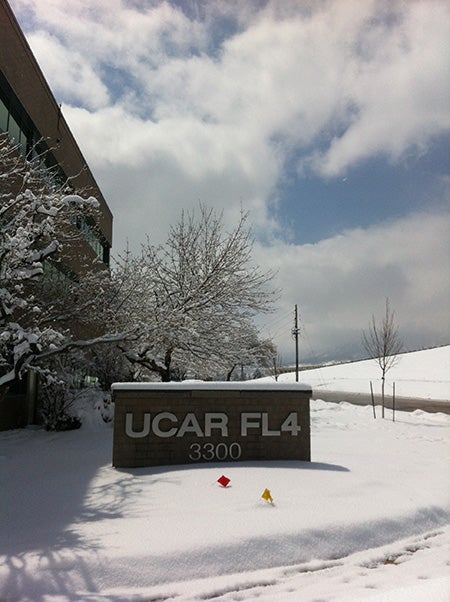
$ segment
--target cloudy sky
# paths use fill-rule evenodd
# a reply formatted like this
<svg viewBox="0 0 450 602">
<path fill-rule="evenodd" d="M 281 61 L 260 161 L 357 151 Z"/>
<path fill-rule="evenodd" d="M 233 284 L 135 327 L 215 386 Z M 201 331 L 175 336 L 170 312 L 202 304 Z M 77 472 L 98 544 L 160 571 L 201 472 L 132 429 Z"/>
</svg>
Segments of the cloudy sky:
<svg viewBox="0 0 450 602">
<path fill-rule="evenodd" d="M 113 253 L 117 254 L 129 242 L 136 251 L 148 235 L 153 242 L 163 242 L 170 223 L 177 219 L 182 209 L 197 207 L 199 202 L 223 211 L 226 224 L 235 224 L 241 207 L 248 211 L 255 240 L 254 257 L 261 266 L 278 270 L 275 285 L 283 290 L 275 313 L 262 320 L 265 335 L 272 335 L 286 363 L 293 358 L 294 347 L 291 335 L 294 305 L 298 303 L 301 321 L 300 359 L 362 357 L 361 334 L 373 314 L 381 317 L 388 296 L 407 349 L 450 343 L 450 188 L 449 165 L 450 95 L 450 4 L 445 0 L 173 0 L 9 0 L 14 11 L 73 132 L 113 212 L 115 221 Z"/>
</svg>

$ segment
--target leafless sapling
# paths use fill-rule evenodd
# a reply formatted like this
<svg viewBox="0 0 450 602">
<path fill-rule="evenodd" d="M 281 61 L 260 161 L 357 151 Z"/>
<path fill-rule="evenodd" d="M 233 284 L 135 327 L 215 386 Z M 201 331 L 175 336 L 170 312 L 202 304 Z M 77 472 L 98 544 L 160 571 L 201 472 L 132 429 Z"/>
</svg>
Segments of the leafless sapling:
<svg viewBox="0 0 450 602">
<path fill-rule="evenodd" d="M 373 314 L 367 331 L 363 331 L 362 339 L 364 347 L 370 358 L 376 361 L 381 371 L 382 416 L 384 419 L 385 397 L 385 380 L 387 372 L 399 361 L 398 355 L 403 351 L 403 343 L 399 335 L 398 328 L 395 322 L 395 313 L 390 307 L 389 298 L 385 298 L 385 312 L 383 318 L 378 322 Z"/>
</svg>

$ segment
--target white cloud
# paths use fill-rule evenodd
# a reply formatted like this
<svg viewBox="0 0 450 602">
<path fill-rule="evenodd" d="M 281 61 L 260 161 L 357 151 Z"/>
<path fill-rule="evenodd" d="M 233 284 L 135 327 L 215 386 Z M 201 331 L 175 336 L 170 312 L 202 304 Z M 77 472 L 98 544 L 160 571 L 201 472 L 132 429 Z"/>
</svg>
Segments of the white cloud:
<svg viewBox="0 0 450 602">
<path fill-rule="evenodd" d="M 242 130 L 235 128 L 224 129 L 186 117 L 166 119 L 155 122 L 146 121 L 128 114 L 119 106 L 106 108 L 93 114 L 85 110 L 65 106 L 62 111 L 70 124 L 77 140 L 84 140 L 83 151 L 113 212 L 115 223 L 114 246 L 116 253 L 124 248 L 125 239 L 129 237 L 134 248 L 144 241 L 147 234 L 155 241 L 160 241 L 165 237 L 169 224 L 178 218 L 181 208 L 196 207 L 200 201 L 223 211 L 227 223 L 235 222 L 241 208 L 251 211 L 255 227 L 261 229 L 271 227 L 266 200 L 271 195 L 273 184 L 277 181 L 281 167 L 275 152 L 263 144 L 252 146 Z M 149 219 L 139 219 L 140 214 L 146 215 Z M 267 168 L 261 173 L 261 165 Z"/>
<path fill-rule="evenodd" d="M 270 2 L 261 10 L 256 2 L 247 4 L 238 32 L 225 39 L 211 55 L 214 19 L 227 13 L 223 3 L 209 3 L 206 20 L 189 20 L 182 11 L 166 2 L 143 4 L 141 10 L 119 0 L 97 2 L 52 0 L 44 5 L 34 0 L 14 0 L 17 5 L 35 6 L 35 19 L 53 33 L 30 36 L 31 44 L 54 90 L 60 93 L 66 103 L 96 110 L 104 107 L 109 95 L 124 113 L 147 120 L 149 126 L 167 119 L 180 126 L 173 129 L 173 149 L 179 149 L 179 130 L 198 135 L 199 151 L 185 156 L 192 162 L 218 139 L 229 148 L 240 133 L 235 155 L 225 153 L 230 161 L 247 161 L 248 149 L 261 149 L 270 163 L 275 150 L 282 162 L 294 149 L 303 153 L 299 168 L 310 168 L 325 176 L 337 176 L 362 160 L 382 154 L 395 161 L 412 147 L 424 149 L 433 137 L 450 130 L 450 78 L 447 45 L 450 8 L 444 1 L 385 2 L 348 0 L 319 3 L 290 3 Z M 127 129 L 119 129 L 115 135 L 130 138 L 125 144 L 131 149 L 134 141 Z M 99 139 L 95 155 L 100 156 L 106 150 Z M 184 128 L 186 120 L 197 121 L 197 127 Z M 142 136 L 136 135 L 136 150 L 141 148 Z M 269 164 L 260 163 L 260 172 L 265 172 Z M 191 151 L 195 139 L 184 143 Z M 236 21 L 241 12 L 234 6 Z"/>
<path fill-rule="evenodd" d="M 373 31 L 365 39 L 365 48 L 362 56 L 354 55 L 354 78 L 348 81 L 347 95 L 353 109 L 348 116 L 347 126 L 343 134 L 332 139 L 324 152 L 315 154 L 312 165 L 320 174 L 337 176 L 360 160 L 382 154 L 396 161 L 411 147 L 424 148 L 434 136 L 450 130 L 450 113 L 448 100 L 450 96 L 450 64 L 446 50 L 450 15 L 449 4 L 438 2 L 411 2 L 402 13 L 398 26 L 394 28 L 388 24 Z"/>
<path fill-rule="evenodd" d="M 49 80 L 59 82 L 54 91 L 57 99 L 69 96 L 74 102 L 78 102 L 93 110 L 98 109 L 108 104 L 110 100 L 107 86 L 101 80 L 91 65 L 86 61 L 84 56 L 79 52 L 72 50 L 65 46 L 56 38 L 45 32 L 40 31 L 29 36 L 29 42 L 36 56 L 46 56 L 46 75 Z"/>
<path fill-rule="evenodd" d="M 299 306 L 309 340 L 302 339 L 302 357 L 311 355 L 310 346 L 317 355 L 326 352 L 345 355 L 350 349 L 362 352 L 360 345 L 361 331 L 366 328 L 373 312 L 379 319 L 383 311 L 385 297 L 389 297 L 402 335 L 408 347 L 448 342 L 450 335 L 448 300 L 450 296 L 450 275 L 448 269 L 450 262 L 450 222 L 447 209 L 435 214 L 422 213 L 365 229 L 350 230 L 338 236 L 308 245 L 291 245 L 282 243 L 257 250 L 258 263 L 279 271 L 275 283 L 282 288 L 283 294 L 277 313 L 266 321 L 267 325 L 280 323 L 280 317 L 290 315 L 295 304 Z M 290 338 L 291 321 L 282 333 L 276 327 L 273 332 L 285 358 L 292 357 L 293 344 Z"/>
<path fill-rule="evenodd" d="M 64 0 L 48 0 L 44 3 L 39 0 L 13 0 L 12 5 L 19 13 L 25 10 L 33 12 L 33 17 L 39 28 L 46 28 L 59 38 L 62 43 L 72 49 L 76 49 L 84 54 L 86 62 L 99 66 L 103 64 L 116 68 L 136 68 L 141 61 L 148 69 L 165 61 L 167 56 L 183 55 L 193 47 L 202 48 L 208 41 L 204 25 L 199 22 L 191 21 L 178 9 L 163 1 L 135 3 L 131 4 L 125 0 L 73 0 L 69 3 Z M 45 68 L 45 55 L 38 56 L 38 58 Z"/>
<path fill-rule="evenodd" d="M 33 11 L 34 31 L 28 37 L 54 93 L 63 98 L 63 112 L 115 215 L 115 253 L 124 248 L 126 237 L 136 249 L 148 233 L 154 242 L 161 242 L 182 208 L 195 207 L 199 201 L 224 211 L 226 223 L 235 222 L 241 206 L 250 210 L 256 234 L 273 245 L 259 248 L 258 258 L 263 266 L 280 268 L 278 281 L 284 290 L 281 312 L 290 313 L 295 302 L 300 305 L 313 346 L 319 351 L 357 341 L 372 312 L 382 311 L 385 295 L 390 297 L 402 327 L 408 330 L 411 342 L 422 340 L 435 342 L 450 335 L 443 325 L 448 323 L 448 234 L 446 217 L 422 214 L 364 230 L 353 230 L 313 245 L 296 246 L 272 240 L 284 234 L 270 216 L 286 161 L 299 156 L 299 171 L 330 177 L 341 175 L 362 161 L 381 156 L 397 162 L 413 149 L 424 154 L 432 140 L 450 130 L 450 60 L 447 50 L 450 7 L 444 0 L 419 0 L 386 2 L 382 0 L 270 1 L 265 5 L 260 2 L 220 1 L 189 5 L 196 17 L 190 18 L 170 2 L 63 0 L 11 0 L 18 15 Z"/>
</svg>

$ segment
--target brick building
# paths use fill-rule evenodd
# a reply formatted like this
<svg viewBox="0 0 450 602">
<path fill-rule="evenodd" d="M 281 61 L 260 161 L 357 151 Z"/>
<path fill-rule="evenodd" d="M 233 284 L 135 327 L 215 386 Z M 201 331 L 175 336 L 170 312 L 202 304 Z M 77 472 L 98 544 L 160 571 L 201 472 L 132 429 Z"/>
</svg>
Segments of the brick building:
<svg viewBox="0 0 450 602">
<path fill-rule="evenodd" d="M 0 0 L 0 135 L 6 135 L 18 145 L 20 154 L 29 158 L 36 154 L 44 156 L 45 164 L 62 183 L 70 178 L 71 186 L 85 195 L 93 196 L 101 203 L 97 224 L 90 218 L 77 225 L 83 234 L 81 242 L 83 254 L 92 258 L 99 258 L 103 265 L 109 265 L 109 258 L 112 241 L 112 214 L 71 132 L 32 52 L 7 0 Z M 0 407 L 0 429 L 22 426 L 30 421 L 29 398 L 22 390 L 15 397 L 2 401 Z M 70 273 L 76 273 L 81 269 L 76 252 L 62 257 L 62 263 Z"/>
</svg>

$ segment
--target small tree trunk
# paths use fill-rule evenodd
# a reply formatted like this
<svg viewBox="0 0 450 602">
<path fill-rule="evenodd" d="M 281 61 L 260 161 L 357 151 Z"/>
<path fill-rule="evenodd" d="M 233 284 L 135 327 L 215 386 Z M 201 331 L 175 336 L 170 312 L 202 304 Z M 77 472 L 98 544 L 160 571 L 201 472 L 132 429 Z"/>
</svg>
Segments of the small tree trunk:
<svg viewBox="0 0 450 602">
<path fill-rule="evenodd" d="M 234 370 L 235 370 L 236 364 L 231 368 L 232 369 L 227 372 L 226 379 L 227 382 L 231 381 L 231 377 Z"/>
<path fill-rule="evenodd" d="M 385 376 L 383 371 L 382 380 L 382 417 L 384 420 L 385 414 Z"/>
<path fill-rule="evenodd" d="M 162 370 L 160 373 L 162 383 L 163 382 L 170 382 L 171 380 L 170 375 L 170 371 L 166 369 L 167 370 Z"/>
<path fill-rule="evenodd" d="M 172 346 L 171 348 L 167 349 L 165 354 L 164 361 L 164 368 L 162 368 L 160 372 L 161 380 L 163 382 L 170 382 L 171 380 L 171 361 L 173 350 Z"/>
<path fill-rule="evenodd" d="M 374 398 L 373 388 L 372 381 L 370 381 L 371 397 L 372 402 L 373 412 L 374 419 L 376 419 L 376 414 Z"/>
</svg>

